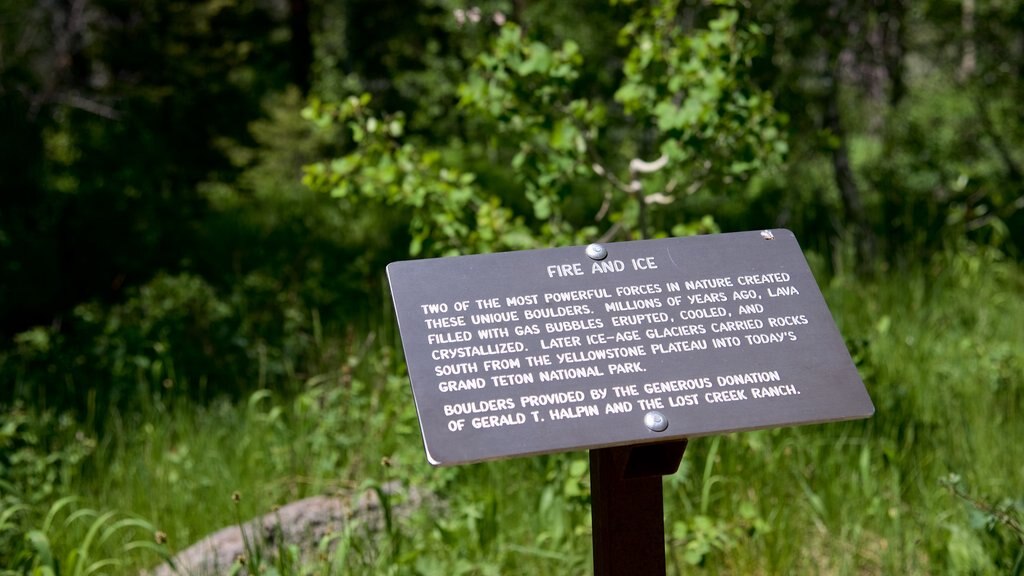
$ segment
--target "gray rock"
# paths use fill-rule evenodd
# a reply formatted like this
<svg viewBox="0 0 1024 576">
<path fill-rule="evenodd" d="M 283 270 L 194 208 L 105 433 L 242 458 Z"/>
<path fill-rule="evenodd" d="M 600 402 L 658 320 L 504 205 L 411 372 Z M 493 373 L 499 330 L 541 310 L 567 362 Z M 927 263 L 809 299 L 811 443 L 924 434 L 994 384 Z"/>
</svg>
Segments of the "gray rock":
<svg viewBox="0 0 1024 576">
<path fill-rule="evenodd" d="M 354 497 L 338 497 L 316 496 L 297 501 L 281 507 L 275 511 L 242 524 L 225 528 L 207 536 L 198 542 L 176 554 L 171 560 L 149 571 L 149 576 L 200 576 L 230 573 L 239 558 L 247 556 L 245 537 L 249 539 L 249 550 L 259 550 L 264 562 L 272 561 L 279 551 L 294 545 L 299 548 L 302 561 L 314 560 L 319 544 L 331 535 L 340 533 L 355 522 L 369 533 L 380 531 L 384 526 L 386 513 L 377 490 L 370 489 Z M 434 506 L 438 503 L 434 497 L 426 497 L 416 489 L 404 490 L 396 483 L 389 483 L 379 491 L 391 500 L 390 512 L 393 520 L 406 517 L 421 506 Z M 243 569 L 237 574 L 247 574 Z"/>
</svg>

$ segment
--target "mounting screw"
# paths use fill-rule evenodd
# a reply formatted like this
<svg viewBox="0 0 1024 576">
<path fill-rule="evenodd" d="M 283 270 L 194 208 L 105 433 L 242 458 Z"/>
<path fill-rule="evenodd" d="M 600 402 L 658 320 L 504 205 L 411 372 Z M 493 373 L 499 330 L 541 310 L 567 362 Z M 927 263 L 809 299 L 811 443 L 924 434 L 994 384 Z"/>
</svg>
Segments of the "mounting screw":
<svg viewBox="0 0 1024 576">
<path fill-rule="evenodd" d="M 657 432 L 661 432 L 667 429 L 668 425 L 668 420 L 661 412 L 655 411 L 645 413 L 644 420 L 645 425 L 652 431 Z"/>
<path fill-rule="evenodd" d="M 594 243 L 587 246 L 586 251 L 587 256 L 594 260 L 602 260 L 606 258 L 608 254 L 607 249 L 601 245 L 596 243 Z"/>
</svg>

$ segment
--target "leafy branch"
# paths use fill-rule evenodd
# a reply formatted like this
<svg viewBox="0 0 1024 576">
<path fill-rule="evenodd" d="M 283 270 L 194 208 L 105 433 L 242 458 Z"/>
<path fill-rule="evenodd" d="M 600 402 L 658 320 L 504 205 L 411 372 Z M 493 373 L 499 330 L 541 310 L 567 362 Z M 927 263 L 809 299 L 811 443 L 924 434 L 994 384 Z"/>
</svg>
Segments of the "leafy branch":
<svg viewBox="0 0 1024 576">
<path fill-rule="evenodd" d="M 733 0 L 718 1 L 706 28 L 687 29 L 676 19 L 680 0 L 661 0 L 648 7 L 637 8 L 618 37 L 627 52 L 613 97 L 606 100 L 586 92 L 580 85 L 585 63 L 578 44 L 569 38 L 556 47 L 530 37 L 516 24 L 502 21 L 488 49 L 475 58 L 457 92 L 457 113 L 482 132 L 484 157 L 473 157 L 481 150 L 457 141 L 425 146 L 406 135 L 403 115 L 372 112 L 369 96 L 350 97 L 338 105 L 313 101 L 303 114 L 318 127 L 346 126 L 348 154 L 306 167 L 304 183 L 346 201 L 375 203 L 410 210 L 411 254 L 454 254 L 610 239 L 620 234 L 643 238 L 652 234 L 650 207 L 673 205 L 679 185 L 688 194 L 713 185 L 718 192 L 778 163 L 787 149 L 770 96 L 757 88 L 748 75 L 760 33 L 756 26 L 741 24 Z M 533 214 L 518 214 L 495 195 L 485 193 L 468 166 L 485 163 L 518 184 Z M 576 219 L 576 213 L 596 208 L 595 224 L 607 223 L 605 233 Z M 603 188 L 599 203 L 589 193 L 588 183 Z M 495 166 L 494 159 L 508 160 L 508 168 Z M 690 229 L 677 225 L 672 232 L 685 233 Z"/>
<path fill-rule="evenodd" d="M 942 485 L 954 495 L 986 515 L 989 527 L 1001 525 L 1010 530 L 1020 545 L 1024 547 L 1024 523 L 1021 518 L 1022 503 L 1008 498 L 994 504 L 976 496 L 970 494 L 964 486 L 962 479 L 958 474 L 951 474 L 941 480 Z"/>
</svg>

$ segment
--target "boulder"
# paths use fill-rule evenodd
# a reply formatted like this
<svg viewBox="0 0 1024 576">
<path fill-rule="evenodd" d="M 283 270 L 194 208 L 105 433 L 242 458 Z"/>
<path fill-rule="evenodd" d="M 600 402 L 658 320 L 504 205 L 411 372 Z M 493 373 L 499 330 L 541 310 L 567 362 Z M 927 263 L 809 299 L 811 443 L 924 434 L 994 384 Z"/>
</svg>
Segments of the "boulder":
<svg viewBox="0 0 1024 576">
<path fill-rule="evenodd" d="M 258 550 L 264 563 L 273 560 L 279 551 L 294 546 L 299 549 L 301 561 L 307 562 L 315 560 L 319 545 L 332 535 L 339 534 L 352 525 L 371 533 L 379 531 L 384 527 L 386 511 L 381 501 L 382 492 L 389 500 L 391 516 L 395 520 L 408 516 L 422 505 L 435 503 L 434 498 L 428 498 L 415 489 L 403 490 L 394 482 L 379 489 L 369 489 L 352 497 L 315 496 L 287 504 L 266 515 L 249 520 L 241 525 L 230 526 L 209 535 L 148 572 L 149 576 L 179 576 L 229 573 L 239 559 L 248 556 L 246 537 L 249 550 Z"/>
</svg>

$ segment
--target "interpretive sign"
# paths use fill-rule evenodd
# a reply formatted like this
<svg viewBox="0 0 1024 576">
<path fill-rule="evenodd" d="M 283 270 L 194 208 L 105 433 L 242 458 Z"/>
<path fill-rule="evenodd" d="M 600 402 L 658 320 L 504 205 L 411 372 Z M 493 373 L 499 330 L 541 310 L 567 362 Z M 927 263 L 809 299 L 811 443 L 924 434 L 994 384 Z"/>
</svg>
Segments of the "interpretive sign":
<svg viewBox="0 0 1024 576">
<path fill-rule="evenodd" d="M 450 465 L 525 455 L 648 443 L 736 431 L 868 417 L 875 411 L 795 238 L 788 229 L 395 262 L 387 269 L 428 460 L 435 465 Z"/>
</svg>

